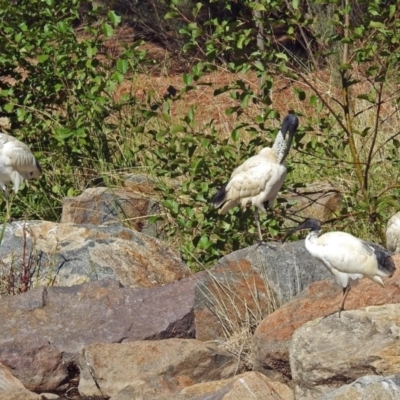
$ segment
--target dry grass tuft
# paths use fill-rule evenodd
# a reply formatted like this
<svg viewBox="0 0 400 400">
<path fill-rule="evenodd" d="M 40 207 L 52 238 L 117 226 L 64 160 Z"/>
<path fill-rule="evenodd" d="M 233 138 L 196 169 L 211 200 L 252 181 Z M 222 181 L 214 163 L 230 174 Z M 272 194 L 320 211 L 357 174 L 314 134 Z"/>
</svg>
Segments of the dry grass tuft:
<svg viewBox="0 0 400 400">
<path fill-rule="evenodd" d="M 209 272 L 210 282 L 208 287 L 199 288 L 208 301 L 210 311 L 215 316 L 222 328 L 225 339 L 219 342 L 219 347 L 235 355 L 246 370 L 252 370 L 252 347 L 254 331 L 264 318 L 279 308 L 275 295 L 270 286 L 266 277 L 259 273 L 251 267 L 239 261 L 230 266 L 230 270 L 222 272 L 218 269 Z"/>
</svg>

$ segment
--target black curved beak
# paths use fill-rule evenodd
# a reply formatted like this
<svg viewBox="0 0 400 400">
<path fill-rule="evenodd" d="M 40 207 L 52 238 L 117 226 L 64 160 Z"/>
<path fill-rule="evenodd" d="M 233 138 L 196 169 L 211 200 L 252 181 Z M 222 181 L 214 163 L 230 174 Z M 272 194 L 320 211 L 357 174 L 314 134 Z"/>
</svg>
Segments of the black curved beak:
<svg viewBox="0 0 400 400">
<path fill-rule="evenodd" d="M 282 244 L 284 244 L 288 237 L 289 237 L 296 232 L 303 229 L 306 229 L 301 226 L 304 224 L 302 224 L 296 227 L 291 229 L 285 236 L 282 240 Z"/>
<path fill-rule="evenodd" d="M 310 218 L 308 219 L 307 219 L 296 227 L 292 228 L 285 236 L 282 240 L 282 244 L 286 241 L 288 237 L 292 235 L 294 233 L 301 230 L 306 230 L 319 231 L 321 228 L 321 222 L 315 219 Z"/>
<path fill-rule="evenodd" d="M 286 150 L 283 157 L 283 161 L 286 158 L 290 150 L 292 143 L 294 135 L 296 131 L 292 131 L 290 130 L 289 132 L 287 145 Z"/>
</svg>

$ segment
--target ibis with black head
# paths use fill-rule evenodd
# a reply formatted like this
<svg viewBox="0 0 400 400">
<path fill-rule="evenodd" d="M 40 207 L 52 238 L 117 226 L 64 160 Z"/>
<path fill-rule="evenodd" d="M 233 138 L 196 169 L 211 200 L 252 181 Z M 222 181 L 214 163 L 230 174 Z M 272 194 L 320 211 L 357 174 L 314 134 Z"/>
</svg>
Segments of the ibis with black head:
<svg viewBox="0 0 400 400">
<path fill-rule="evenodd" d="M 258 232 L 260 243 L 263 243 L 258 210 L 266 212 L 266 206 L 271 208 L 285 179 L 287 171 L 284 161 L 290 149 L 294 135 L 298 127 L 299 123 L 298 117 L 293 113 L 289 113 L 283 121 L 272 148 L 268 147 L 263 148 L 258 154 L 248 159 L 233 171 L 230 178 L 214 196 L 210 202 L 217 208 L 221 207 L 220 214 L 225 214 L 231 209 L 239 205 L 244 209 L 250 201 L 254 209 L 254 217 Z"/>
<path fill-rule="evenodd" d="M 339 311 L 339 317 L 344 308 L 345 301 L 351 289 L 351 281 L 366 277 L 379 284 L 383 287 L 382 277 L 391 277 L 396 269 L 390 252 L 379 246 L 368 243 L 348 233 L 339 231 L 322 233 L 320 220 L 312 219 L 306 219 L 303 223 L 291 230 L 284 238 L 283 242 L 293 233 L 300 230 L 311 230 L 305 240 L 305 247 L 312 256 L 322 262 L 327 269 L 333 274 L 338 284 L 342 285 L 343 291 L 343 296 Z"/>
</svg>

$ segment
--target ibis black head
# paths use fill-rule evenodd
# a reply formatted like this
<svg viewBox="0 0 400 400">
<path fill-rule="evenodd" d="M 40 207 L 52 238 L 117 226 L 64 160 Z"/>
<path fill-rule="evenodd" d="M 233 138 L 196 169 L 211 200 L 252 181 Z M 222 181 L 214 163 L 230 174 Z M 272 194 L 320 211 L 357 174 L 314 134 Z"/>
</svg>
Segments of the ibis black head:
<svg viewBox="0 0 400 400">
<path fill-rule="evenodd" d="M 294 233 L 301 230 L 306 230 L 317 231 L 321 230 L 321 224 L 319 220 L 311 218 L 307 219 L 296 227 L 290 230 L 284 238 L 283 237 L 282 243 L 284 243 L 288 237 L 292 235 Z"/>
<path fill-rule="evenodd" d="M 290 112 L 283 120 L 281 128 L 281 132 L 285 138 L 286 133 L 289 132 L 289 135 L 293 136 L 297 129 L 299 124 L 299 122 L 298 118 L 294 113 Z"/>
<path fill-rule="evenodd" d="M 285 159 L 290 149 L 292 143 L 293 137 L 299 125 L 299 121 L 297 116 L 293 113 L 290 112 L 284 119 L 280 130 L 284 138 L 286 138 L 286 134 L 288 133 L 288 141 L 286 150 L 283 159 Z"/>
</svg>

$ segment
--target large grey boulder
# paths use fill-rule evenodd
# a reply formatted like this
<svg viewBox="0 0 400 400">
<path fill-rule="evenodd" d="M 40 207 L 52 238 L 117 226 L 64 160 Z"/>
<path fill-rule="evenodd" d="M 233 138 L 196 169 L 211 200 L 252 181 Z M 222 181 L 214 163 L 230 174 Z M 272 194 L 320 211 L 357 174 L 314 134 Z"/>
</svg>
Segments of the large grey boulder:
<svg viewBox="0 0 400 400">
<path fill-rule="evenodd" d="M 290 362 L 296 399 L 301 400 L 308 400 L 317 399 L 326 394 L 365 375 L 377 375 L 384 376 L 400 373 L 400 348 L 398 344 L 400 335 L 400 304 L 390 304 L 382 306 L 371 306 L 362 310 L 348 311 L 342 314 L 340 320 L 337 314 L 308 322 L 295 332 L 290 348 Z"/>
<path fill-rule="evenodd" d="M 281 306 L 291 300 L 306 288 L 313 282 L 328 279 L 332 279 L 332 276 L 323 264 L 313 258 L 306 249 L 304 244 L 304 240 L 293 242 L 289 242 L 282 244 L 279 242 L 271 242 L 266 245 L 255 245 L 232 253 L 222 258 L 218 264 L 223 264 L 226 262 L 240 262 L 242 259 L 248 261 L 258 272 L 262 276 L 274 293 L 277 303 Z"/>
<path fill-rule="evenodd" d="M 321 397 L 317 400 L 342 400 L 346 399 L 357 400 L 396 400 L 400 399 L 400 374 L 387 376 L 381 376 L 371 375 L 360 378 L 350 384 L 341 387 L 328 394 Z"/>
<path fill-rule="evenodd" d="M 116 279 L 124 285 L 132 287 L 149 287 L 171 283 L 188 276 L 192 273 L 182 260 L 178 252 L 162 241 L 119 225 L 106 225 L 102 226 L 63 224 L 43 221 L 30 221 L 28 222 L 14 222 L 7 225 L 0 249 L 0 275 L 8 278 L 6 287 L 0 292 L 17 293 L 30 287 L 55 285 L 60 286 L 68 286 L 105 279 Z M 22 276 L 27 276 L 25 282 Z"/>
</svg>

